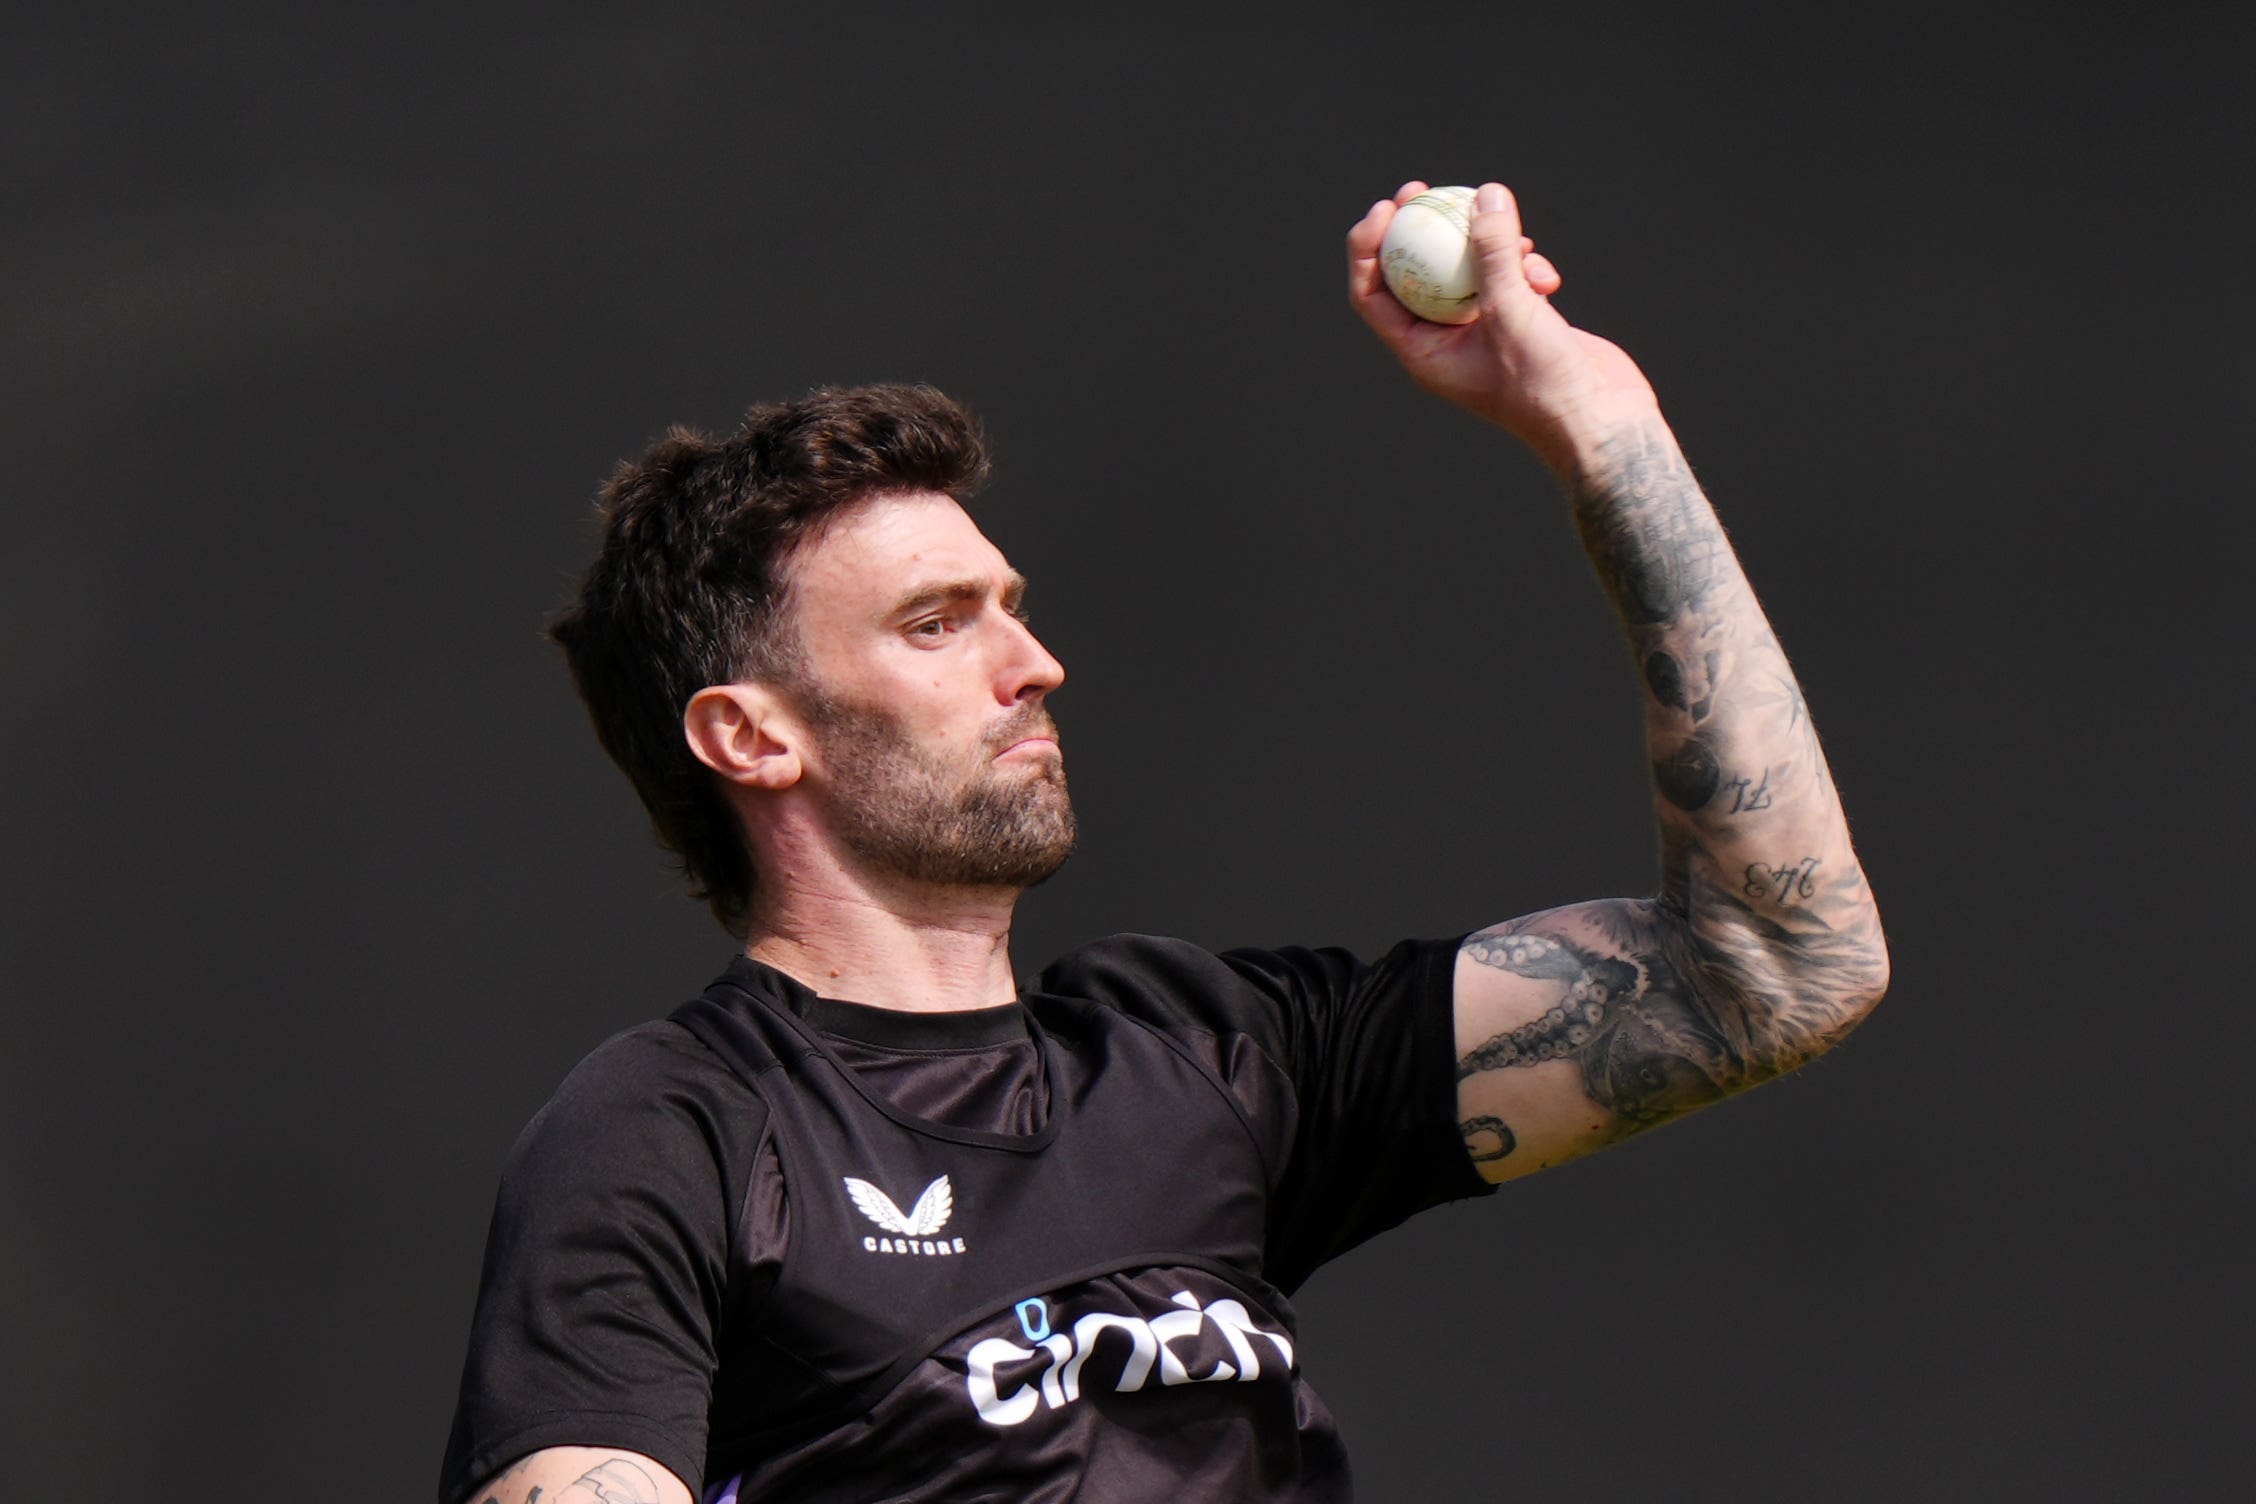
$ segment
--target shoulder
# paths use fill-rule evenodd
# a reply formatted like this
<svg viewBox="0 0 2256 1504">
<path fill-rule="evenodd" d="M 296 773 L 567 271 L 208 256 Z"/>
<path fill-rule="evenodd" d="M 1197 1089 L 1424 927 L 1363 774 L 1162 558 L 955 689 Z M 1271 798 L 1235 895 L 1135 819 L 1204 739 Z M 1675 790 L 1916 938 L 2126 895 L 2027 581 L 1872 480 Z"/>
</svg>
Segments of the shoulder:
<svg viewBox="0 0 2256 1504">
<path fill-rule="evenodd" d="M 683 1026 L 662 1019 L 633 1027 L 604 1041 L 575 1065 L 518 1136 L 504 1174 L 505 1187 L 640 1183 L 673 1179 L 736 1188 L 765 1123 L 765 1106 L 727 1065 Z"/>
<path fill-rule="evenodd" d="M 1287 1038 L 1314 1016 L 1329 1014 L 1381 997 L 1446 997 L 1452 981 L 1457 940 L 1405 941 L 1371 962 L 1341 947 L 1235 948 L 1217 953 L 1180 939 L 1123 933 L 1097 941 L 1062 956 L 1041 974 L 1036 987 L 1045 993 L 1086 998 L 1156 1022 L 1173 1022 L 1217 1032 L 1246 1032 L 1277 1039 Z"/>
<path fill-rule="evenodd" d="M 587 1117 L 650 1119 L 680 1116 L 720 1106 L 743 1093 L 735 1073 L 691 1032 L 672 1020 L 656 1020 L 627 1029 L 596 1046 L 573 1067 L 532 1121 L 532 1128 L 562 1128 Z"/>
<path fill-rule="evenodd" d="M 1181 939 L 1143 934 L 1118 934 L 1087 944 L 1056 959 L 1035 982 L 1037 992 L 1098 1003 L 1152 1024 L 1217 1033 L 1269 1032 L 1274 1023 L 1277 995 L 1258 969 L 1234 964 L 1230 955 L 1212 952 Z"/>
<path fill-rule="evenodd" d="M 716 1341 L 729 1282 L 732 1240 L 765 1116 L 756 1097 L 735 1084 L 728 1068 L 679 1024 L 640 1025 L 601 1043 L 574 1067 L 518 1137 L 495 1199 L 441 1497 L 470 1498 L 469 1487 L 520 1457 L 552 1447 L 607 1447 L 652 1457 L 681 1478 L 694 1478 L 703 1453 Z"/>
</svg>

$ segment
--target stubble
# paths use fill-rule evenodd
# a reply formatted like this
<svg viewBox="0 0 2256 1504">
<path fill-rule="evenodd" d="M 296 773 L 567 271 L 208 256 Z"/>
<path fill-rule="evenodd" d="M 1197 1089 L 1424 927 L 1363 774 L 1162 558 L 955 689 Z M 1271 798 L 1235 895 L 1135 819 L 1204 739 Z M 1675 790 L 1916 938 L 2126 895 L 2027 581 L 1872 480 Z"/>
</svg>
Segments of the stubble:
<svg viewBox="0 0 2256 1504">
<path fill-rule="evenodd" d="M 1003 767 L 992 761 L 996 754 L 1029 736 L 1057 736 L 1047 710 L 1029 706 L 990 732 L 970 770 L 950 767 L 916 742 L 895 716 L 885 709 L 803 691 L 802 707 L 816 731 L 833 785 L 835 832 L 846 847 L 877 871 L 931 886 L 1029 889 L 1058 871 L 1074 848 L 1078 830 L 1061 762 L 1049 757 L 1030 765 Z"/>
</svg>

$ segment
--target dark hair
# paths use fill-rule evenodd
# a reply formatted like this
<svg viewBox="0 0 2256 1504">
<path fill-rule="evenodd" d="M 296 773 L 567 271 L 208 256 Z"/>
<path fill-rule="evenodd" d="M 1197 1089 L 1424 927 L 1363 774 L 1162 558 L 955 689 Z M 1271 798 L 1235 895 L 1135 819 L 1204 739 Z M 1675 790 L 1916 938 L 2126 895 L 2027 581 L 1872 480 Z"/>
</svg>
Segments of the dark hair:
<svg viewBox="0 0 2256 1504">
<path fill-rule="evenodd" d="M 800 401 L 757 405 L 725 440 L 676 426 L 639 459 L 621 465 L 600 494 L 601 547 L 574 599 L 550 624 L 549 635 L 563 649 L 603 747 L 630 779 L 650 814 L 657 837 L 676 854 L 691 889 L 733 934 L 743 935 L 757 878 L 740 829 L 713 773 L 690 753 L 681 723 L 689 699 L 703 687 L 750 678 L 795 687 L 802 669 L 798 636 L 785 610 L 792 557 L 856 504 L 887 493 L 932 490 L 964 501 L 984 483 L 990 466 L 982 426 L 968 410 L 930 386 L 880 385 L 819 389 Z"/>
</svg>

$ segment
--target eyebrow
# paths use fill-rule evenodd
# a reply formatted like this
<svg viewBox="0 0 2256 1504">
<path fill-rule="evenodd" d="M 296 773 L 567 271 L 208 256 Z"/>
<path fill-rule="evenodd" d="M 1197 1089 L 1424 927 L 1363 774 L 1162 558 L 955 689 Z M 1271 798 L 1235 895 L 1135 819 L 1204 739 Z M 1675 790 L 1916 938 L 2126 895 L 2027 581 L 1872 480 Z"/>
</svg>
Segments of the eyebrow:
<svg viewBox="0 0 2256 1504">
<path fill-rule="evenodd" d="M 966 578 L 933 582 L 919 587 L 895 602 L 888 614 L 890 618 L 905 617 L 944 603 L 983 600 L 989 592 L 989 581 L 981 579 Z M 1014 570 L 1004 576 L 1001 600 L 1006 609 L 1016 610 L 1029 587 L 1026 578 Z"/>
</svg>

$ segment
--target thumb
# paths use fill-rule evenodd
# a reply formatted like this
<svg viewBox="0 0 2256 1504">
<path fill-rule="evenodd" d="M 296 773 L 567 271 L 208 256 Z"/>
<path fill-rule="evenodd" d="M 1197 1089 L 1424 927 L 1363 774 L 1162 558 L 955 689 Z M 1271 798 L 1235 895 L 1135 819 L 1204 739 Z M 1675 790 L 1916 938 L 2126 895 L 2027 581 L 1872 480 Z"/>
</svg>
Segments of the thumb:
<svg viewBox="0 0 2256 1504">
<path fill-rule="evenodd" d="M 1505 186 L 1492 182 L 1481 185 L 1476 194 L 1470 236 L 1480 273 L 1482 303 L 1485 307 L 1500 295 L 1526 287 L 1521 222 L 1515 199 Z"/>
</svg>

